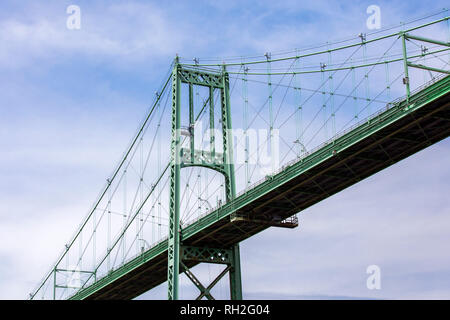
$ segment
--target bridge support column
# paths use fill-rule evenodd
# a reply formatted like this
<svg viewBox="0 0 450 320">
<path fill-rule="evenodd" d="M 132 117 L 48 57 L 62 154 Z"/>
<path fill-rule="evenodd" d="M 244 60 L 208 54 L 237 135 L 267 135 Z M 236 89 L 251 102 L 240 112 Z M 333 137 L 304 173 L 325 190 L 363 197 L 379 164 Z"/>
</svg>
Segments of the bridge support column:
<svg viewBox="0 0 450 320">
<path fill-rule="evenodd" d="M 232 254 L 233 258 L 232 265 L 230 272 L 230 296 L 231 300 L 242 300 L 242 287 L 241 276 L 240 257 L 240 253 L 239 244 L 237 244 L 233 246 L 232 250 Z"/>
<path fill-rule="evenodd" d="M 181 235 L 180 224 L 180 170 L 185 167 L 199 166 L 217 171 L 224 176 L 226 201 L 228 202 L 236 198 L 233 153 L 233 140 L 230 108 L 229 77 L 224 66 L 221 72 L 214 73 L 201 71 L 190 68 L 184 68 L 176 57 L 172 77 L 172 130 L 171 147 L 169 211 L 168 266 L 168 300 L 178 300 L 178 279 L 181 266 L 186 274 L 199 289 L 202 297 L 212 298 L 209 291 L 228 271 L 230 278 L 230 299 L 242 299 L 242 292 L 239 244 L 229 248 L 216 250 L 227 250 L 226 259 L 227 267 L 211 285 L 205 288 L 195 277 L 189 269 L 189 263 L 185 263 L 185 248 L 181 244 L 183 240 Z M 223 154 L 215 152 L 215 136 L 211 135 L 210 146 L 210 151 L 200 150 L 195 150 L 194 131 L 195 124 L 193 86 L 200 86 L 209 88 L 210 122 L 210 129 L 214 129 L 214 92 L 219 89 L 220 95 L 220 110 L 222 127 L 223 147 Z M 180 92 L 182 84 L 188 84 L 189 108 L 189 129 L 190 149 L 181 148 L 181 109 Z M 210 260 L 202 261 L 197 259 L 197 262 L 204 262 L 211 263 Z M 196 248 L 200 250 L 211 250 L 208 248 Z"/>
<path fill-rule="evenodd" d="M 222 100 L 222 122 L 224 153 L 226 174 L 225 177 L 229 179 L 226 184 L 227 197 L 227 201 L 230 201 L 235 198 L 236 194 L 233 149 L 233 144 L 231 132 L 232 127 L 231 120 L 229 85 L 229 78 L 224 65 L 223 65 L 223 75 L 222 79 L 223 83 Z M 242 285 L 241 278 L 240 255 L 239 244 L 237 244 L 232 247 L 232 264 L 230 272 L 230 294 L 231 300 L 242 300 Z"/>
<path fill-rule="evenodd" d="M 180 243 L 180 129 L 181 125 L 180 114 L 180 90 L 181 84 L 178 72 L 178 56 L 175 61 L 175 64 L 172 76 L 172 130 L 171 153 L 170 176 L 170 196 L 169 203 L 170 207 L 168 249 L 168 300 L 178 300 L 178 288 Z"/>
</svg>

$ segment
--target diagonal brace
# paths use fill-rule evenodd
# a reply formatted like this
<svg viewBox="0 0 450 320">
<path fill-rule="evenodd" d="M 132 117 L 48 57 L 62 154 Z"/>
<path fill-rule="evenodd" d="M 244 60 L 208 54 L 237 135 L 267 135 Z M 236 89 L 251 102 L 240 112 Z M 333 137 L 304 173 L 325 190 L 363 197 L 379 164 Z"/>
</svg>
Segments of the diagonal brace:
<svg viewBox="0 0 450 320">
<path fill-rule="evenodd" d="M 227 266 L 214 280 L 205 290 L 205 291 L 200 294 L 196 299 L 196 300 L 200 300 L 206 295 L 212 297 L 210 293 L 210 291 L 217 283 L 221 278 L 226 275 L 231 268 L 231 266 Z"/>
<path fill-rule="evenodd" d="M 209 289 L 205 288 L 202 284 L 189 269 L 184 263 L 180 261 L 180 265 L 182 266 L 185 271 L 185 272 L 188 277 L 194 284 L 199 290 L 201 293 L 201 297 L 205 296 L 209 299 L 207 300 L 214 300 L 214 297 L 209 293 L 210 288 L 208 287 Z M 200 300 L 202 298 L 197 298 L 197 300 Z"/>
<path fill-rule="evenodd" d="M 191 272 L 187 266 L 182 262 L 180 262 L 180 264 L 185 271 L 185 273 L 187 276 L 194 284 L 199 290 L 200 291 L 200 295 L 196 298 L 196 300 L 200 300 L 204 297 L 205 297 L 209 300 L 215 300 L 211 293 L 210 292 L 213 287 L 231 270 L 232 266 L 228 265 L 215 279 L 205 288 L 195 275 Z"/>
</svg>

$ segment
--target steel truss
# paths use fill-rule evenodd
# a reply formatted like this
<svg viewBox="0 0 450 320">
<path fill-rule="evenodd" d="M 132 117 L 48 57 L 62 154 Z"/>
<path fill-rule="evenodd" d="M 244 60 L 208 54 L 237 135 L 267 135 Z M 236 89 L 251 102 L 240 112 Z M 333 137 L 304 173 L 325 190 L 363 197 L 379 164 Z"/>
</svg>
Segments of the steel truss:
<svg viewBox="0 0 450 320">
<path fill-rule="evenodd" d="M 201 292 L 198 299 L 204 298 L 213 299 L 210 290 L 229 271 L 230 283 L 230 296 L 232 300 L 242 300 L 242 290 L 240 265 L 239 244 L 236 244 L 229 248 L 222 248 L 218 249 L 186 247 L 182 246 L 183 240 L 180 225 L 180 170 L 185 167 L 199 166 L 209 168 L 222 174 L 225 179 L 226 202 L 231 202 L 236 196 L 232 146 L 232 141 L 229 135 L 232 127 L 231 122 L 229 90 L 229 78 L 225 68 L 219 73 L 201 72 L 180 67 L 178 56 L 175 60 L 172 76 L 172 132 L 171 145 L 169 219 L 168 259 L 168 300 L 177 300 L 179 296 L 179 281 L 180 265 L 182 270 Z M 194 106 L 193 85 L 209 87 L 210 129 L 214 130 L 214 90 L 220 90 L 220 108 L 223 142 L 223 154 L 216 154 L 214 136 L 210 138 L 211 151 L 207 152 L 195 149 L 194 138 Z M 198 262 L 210 262 L 227 264 L 227 266 L 217 278 L 205 288 L 189 269 L 184 262 L 193 259 Z M 181 149 L 181 103 L 180 92 L 182 83 L 188 84 L 189 90 L 189 129 L 190 149 Z"/>
</svg>

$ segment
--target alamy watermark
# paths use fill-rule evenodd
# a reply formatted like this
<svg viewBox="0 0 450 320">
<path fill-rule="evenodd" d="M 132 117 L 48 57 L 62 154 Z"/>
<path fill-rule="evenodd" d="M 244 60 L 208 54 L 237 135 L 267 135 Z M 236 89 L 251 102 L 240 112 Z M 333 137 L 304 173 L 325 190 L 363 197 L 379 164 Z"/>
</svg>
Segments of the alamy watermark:
<svg viewBox="0 0 450 320">
<path fill-rule="evenodd" d="M 279 168 L 280 160 L 280 133 L 278 129 L 266 130 L 268 129 L 254 129 L 252 128 L 245 130 L 239 128 L 235 129 L 230 129 L 225 132 L 229 146 L 234 146 L 233 151 L 234 155 L 233 158 L 224 157 L 221 150 L 211 154 L 211 137 L 214 137 L 215 144 L 221 144 L 223 140 L 223 134 L 221 129 L 211 129 L 203 130 L 203 126 L 202 122 L 198 122 L 193 128 L 183 129 L 179 129 L 179 135 L 189 137 L 194 136 L 195 153 L 195 162 L 199 162 L 219 165 L 232 163 L 236 165 L 241 165 L 245 164 L 258 166 L 261 175 L 270 175 L 274 170 Z M 177 152 L 180 156 L 178 159 L 179 163 L 188 163 L 192 161 L 192 154 L 189 143 L 185 143 L 181 146 L 182 137 Z"/>
<path fill-rule="evenodd" d="M 72 266 L 68 268 L 67 272 L 69 273 L 65 279 L 66 279 L 66 283 L 65 284 L 67 288 L 78 289 L 82 287 L 81 271 L 79 266 Z"/>
<path fill-rule="evenodd" d="M 379 6 L 375 5 L 371 5 L 366 9 L 366 13 L 370 15 L 366 21 L 366 25 L 369 30 L 378 29 L 382 28 L 381 27 L 381 10 Z"/>
<path fill-rule="evenodd" d="M 366 272 L 366 273 L 371 275 L 367 278 L 366 283 L 367 289 L 372 290 L 380 290 L 381 288 L 381 270 L 379 266 L 377 265 L 371 265 L 367 267 Z"/>
<path fill-rule="evenodd" d="M 69 5 L 66 10 L 66 13 L 69 14 L 66 21 L 66 27 L 70 30 L 77 30 L 81 29 L 81 10 L 79 6 L 75 5 Z"/>
</svg>

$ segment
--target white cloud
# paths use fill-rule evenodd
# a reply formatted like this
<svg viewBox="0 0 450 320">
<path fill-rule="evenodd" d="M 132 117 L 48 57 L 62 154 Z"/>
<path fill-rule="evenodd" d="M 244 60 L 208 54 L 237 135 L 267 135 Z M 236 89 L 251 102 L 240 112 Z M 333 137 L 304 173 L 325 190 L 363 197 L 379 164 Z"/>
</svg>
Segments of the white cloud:
<svg viewBox="0 0 450 320">
<path fill-rule="evenodd" d="M 70 59 L 81 55 L 89 58 L 104 59 L 115 59 L 127 57 L 128 63 L 137 60 L 142 63 L 147 59 L 169 56 L 173 57 L 178 49 L 182 49 L 188 40 L 191 45 L 195 44 L 195 38 L 188 39 L 189 27 L 173 23 L 164 10 L 154 5 L 131 2 L 123 4 L 113 4 L 102 7 L 81 7 L 81 30 L 70 30 L 66 28 L 65 20 L 67 16 L 64 11 L 59 11 L 54 8 L 45 8 L 49 13 L 42 15 L 35 11 L 29 13 L 33 19 L 24 19 L 24 17 L 13 17 L 0 22 L 0 39 L 2 43 L 0 54 L 3 68 L 14 68 L 27 67 L 35 63 L 42 64 L 50 64 L 58 61 Z"/>
<path fill-rule="evenodd" d="M 190 4 L 163 8 L 155 4 L 130 3 L 81 6 L 82 18 L 81 30 L 67 31 L 65 7 L 44 6 L 22 15 L 15 14 L 0 22 L 0 68 L 13 72 L 0 78 L 3 90 L 1 105 L 2 117 L 0 142 L 5 151 L 0 162 L 5 172 L 3 177 L 0 213 L 4 222 L 0 225 L 2 262 L 9 267 L 8 279 L 0 278 L 1 298 L 24 298 L 46 271 L 83 217 L 135 129 L 134 122 L 142 119 L 139 108 L 146 109 L 144 102 L 134 96 L 135 91 L 128 88 L 111 89 L 108 81 L 80 79 L 87 82 L 81 90 L 84 100 L 80 102 L 70 86 L 57 90 L 48 85 L 47 79 L 55 77 L 64 83 L 78 67 L 73 62 L 90 65 L 107 78 L 117 75 L 108 74 L 109 65 L 122 70 L 131 67 L 133 72 L 169 61 L 177 51 L 181 55 L 233 55 L 290 49 L 294 47 L 353 35 L 365 25 L 365 6 L 360 12 L 358 7 L 344 8 L 337 2 L 264 2 L 266 8 L 256 14 L 253 6 L 242 8 L 242 2 L 226 3 L 210 2 L 217 10 L 207 15 Z M 405 274 L 423 273 L 422 277 L 450 268 L 450 263 L 444 254 L 450 222 L 448 218 L 447 182 L 448 145 L 446 141 L 309 209 L 302 215 L 300 228 L 292 231 L 274 229 L 261 234 L 242 244 L 242 254 L 244 290 L 255 295 L 265 293 L 269 296 L 320 294 L 334 296 L 413 297 L 449 297 L 449 291 L 438 286 L 425 292 L 414 278 L 405 278 Z M 387 280 L 396 286 L 379 293 L 368 293 L 364 286 L 366 265 L 379 263 Z M 309 23 L 280 21 L 267 28 L 275 12 L 299 15 L 305 10 L 320 15 L 322 23 L 315 21 Z M 389 21 L 401 10 L 382 6 L 383 21 Z M 65 79 L 51 70 L 54 65 L 71 66 Z M 138 92 L 149 97 L 154 90 L 146 86 Z M 161 80 L 160 71 L 150 76 Z"/>
</svg>

